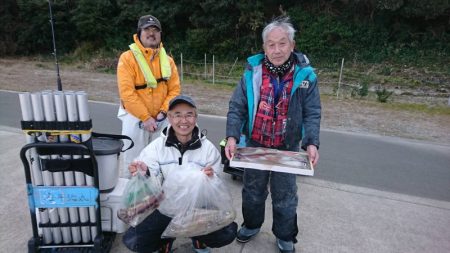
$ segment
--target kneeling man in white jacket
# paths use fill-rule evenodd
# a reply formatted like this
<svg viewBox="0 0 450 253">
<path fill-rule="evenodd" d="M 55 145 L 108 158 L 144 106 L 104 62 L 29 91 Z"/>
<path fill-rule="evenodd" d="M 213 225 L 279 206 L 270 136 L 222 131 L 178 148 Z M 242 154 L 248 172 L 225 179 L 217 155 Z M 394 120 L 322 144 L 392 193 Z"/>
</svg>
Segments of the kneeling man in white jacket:
<svg viewBox="0 0 450 253">
<path fill-rule="evenodd" d="M 129 171 L 133 176 L 140 170 L 145 172 L 150 175 L 159 177 L 162 181 L 175 171 L 190 167 L 199 168 L 207 175 L 212 177 L 219 172 L 221 161 L 221 157 L 219 152 L 215 146 L 199 131 L 197 124 L 197 109 L 194 101 L 188 96 L 181 95 L 174 98 L 169 104 L 168 118 L 169 126 L 163 130 L 160 137 L 151 142 L 129 166 Z M 172 245 L 175 238 L 161 238 L 162 234 L 172 219 L 156 210 L 142 222 L 134 228 L 130 228 L 123 237 L 124 244 L 131 250 L 138 252 L 171 252 Z M 237 224 L 233 221 L 231 224 L 219 230 L 206 235 L 198 236 L 192 238 L 194 252 L 210 252 L 209 248 L 218 248 L 229 244 L 236 238 Z M 172 196 L 165 196 L 166 200 Z"/>
</svg>

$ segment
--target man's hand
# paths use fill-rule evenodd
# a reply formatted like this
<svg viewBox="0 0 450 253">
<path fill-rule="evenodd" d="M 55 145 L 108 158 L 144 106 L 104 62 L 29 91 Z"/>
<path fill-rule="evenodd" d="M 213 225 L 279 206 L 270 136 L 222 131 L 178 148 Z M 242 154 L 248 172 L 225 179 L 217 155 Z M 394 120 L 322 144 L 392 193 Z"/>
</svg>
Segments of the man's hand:
<svg viewBox="0 0 450 253">
<path fill-rule="evenodd" d="M 236 139 L 233 137 L 228 137 L 227 142 L 225 148 L 225 154 L 228 159 L 231 160 L 232 157 L 236 151 Z"/>
<path fill-rule="evenodd" d="M 214 171 L 211 166 L 209 166 L 202 169 L 202 170 L 208 177 L 212 177 L 214 175 Z"/>
<path fill-rule="evenodd" d="M 316 146 L 314 145 L 311 145 L 307 146 L 307 153 L 311 162 L 312 162 L 313 166 L 316 166 L 318 162 L 319 158 L 319 154 Z"/>
<path fill-rule="evenodd" d="M 157 124 L 154 118 L 150 117 L 150 118 L 143 122 L 142 124 L 144 129 L 150 132 L 155 132 L 157 128 Z"/>
<path fill-rule="evenodd" d="M 140 161 L 134 161 L 129 165 L 128 169 L 131 175 L 134 176 L 139 172 L 143 175 L 147 172 L 148 168 L 146 164 L 144 162 Z"/>
<path fill-rule="evenodd" d="M 159 112 L 156 118 L 156 121 L 161 121 L 165 119 L 166 118 L 166 114 L 163 112 Z"/>
</svg>

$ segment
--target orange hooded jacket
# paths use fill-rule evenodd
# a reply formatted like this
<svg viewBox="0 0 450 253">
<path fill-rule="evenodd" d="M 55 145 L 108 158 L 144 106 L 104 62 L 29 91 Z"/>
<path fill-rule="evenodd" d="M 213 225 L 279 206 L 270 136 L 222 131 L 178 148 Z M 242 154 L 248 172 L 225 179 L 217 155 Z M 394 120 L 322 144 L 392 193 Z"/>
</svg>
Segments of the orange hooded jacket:
<svg viewBox="0 0 450 253">
<path fill-rule="evenodd" d="M 142 121 L 145 121 L 151 117 L 155 118 L 160 111 L 167 112 L 169 101 L 181 93 L 181 88 L 177 68 L 172 58 L 168 56 L 171 69 L 171 75 L 169 80 L 158 83 L 156 88 L 151 88 L 137 89 L 134 87 L 146 84 L 145 79 L 140 67 L 131 50 L 128 50 L 120 55 L 117 70 L 117 77 L 119 96 L 122 104 L 126 111 Z M 161 78 L 160 62 L 159 55 L 159 49 L 144 48 L 135 33 L 133 38 L 149 64 L 150 69 L 155 79 Z M 163 46 L 161 42 L 160 47 Z"/>
</svg>

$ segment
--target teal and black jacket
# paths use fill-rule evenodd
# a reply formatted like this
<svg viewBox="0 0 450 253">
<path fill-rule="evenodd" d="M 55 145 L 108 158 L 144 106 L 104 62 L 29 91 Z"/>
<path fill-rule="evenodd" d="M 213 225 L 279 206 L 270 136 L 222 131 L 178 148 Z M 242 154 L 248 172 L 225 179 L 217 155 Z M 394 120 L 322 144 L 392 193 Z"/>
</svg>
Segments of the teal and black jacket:
<svg viewBox="0 0 450 253">
<path fill-rule="evenodd" d="M 314 145 L 319 147 L 319 142 L 321 111 L 320 95 L 317 83 L 317 77 L 306 56 L 299 52 L 295 52 L 296 62 L 293 77 L 294 81 L 288 108 L 288 118 L 286 130 L 285 148 L 294 151 L 298 151 L 300 140 L 303 150 L 309 145 Z M 227 115 L 226 136 L 233 137 L 239 142 L 241 134 L 247 135 L 246 141 L 251 135 L 254 121 L 260 96 L 260 90 L 262 83 L 262 62 L 264 58 L 264 54 L 258 54 L 247 58 L 248 63 L 243 76 L 233 93 L 229 103 L 229 110 Z"/>
</svg>

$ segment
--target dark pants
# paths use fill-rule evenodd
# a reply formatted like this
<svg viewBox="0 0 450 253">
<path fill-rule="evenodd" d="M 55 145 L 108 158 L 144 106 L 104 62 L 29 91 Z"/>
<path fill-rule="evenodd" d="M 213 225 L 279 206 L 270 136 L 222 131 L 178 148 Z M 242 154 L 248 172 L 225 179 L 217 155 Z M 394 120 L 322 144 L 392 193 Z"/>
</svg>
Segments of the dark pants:
<svg viewBox="0 0 450 253">
<path fill-rule="evenodd" d="M 123 237 L 123 243 L 131 250 L 135 252 L 153 252 L 159 249 L 164 245 L 175 240 L 177 238 L 161 238 L 162 234 L 170 222 L 171 218 L 162 214 L 157 210 L 156 210 L 138 225 L 135 228 L 131 227 L 126 231 Z M 229 225 L 221 229 L 206 235 L 198 236 L 191 238 L 199 241 L 209 247 L 216 248 L 227 245 L 234 241 L 237 231 L 237 224 L 234 222 Z"/>
<path fill-rule="evenodd" d="M 245 226 L 250 229 L 260 228 L 264 222 L 265 210 L 265 204 L 268 194 L 268 184 L 270 188 L 272 201 L 273 219 L 272 230 L 275 236 L 281 240 L 297 242 L 296 237 L 298 233 L 297 218 L 296 210 L 298 205 L 298 201 L 296 180 L 296 176 L 288 173 L 264 171 L 253 169 L 245 169 L 243 179 L 244 184 L 242 192 L 242 209 Z M 249 146 L 258 146 L 253 143 Z"/>
</svg>

